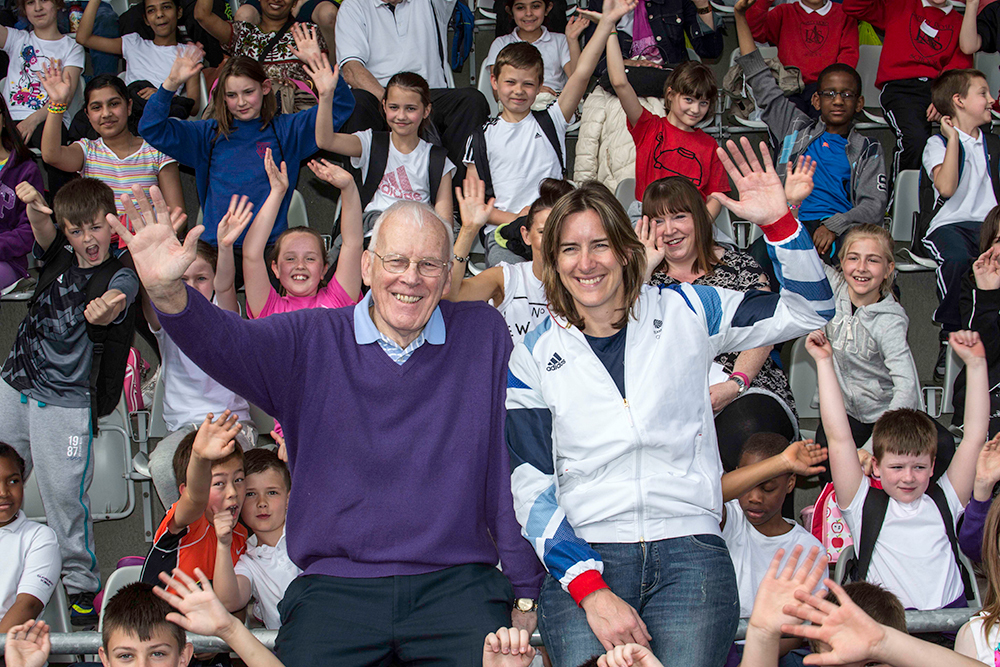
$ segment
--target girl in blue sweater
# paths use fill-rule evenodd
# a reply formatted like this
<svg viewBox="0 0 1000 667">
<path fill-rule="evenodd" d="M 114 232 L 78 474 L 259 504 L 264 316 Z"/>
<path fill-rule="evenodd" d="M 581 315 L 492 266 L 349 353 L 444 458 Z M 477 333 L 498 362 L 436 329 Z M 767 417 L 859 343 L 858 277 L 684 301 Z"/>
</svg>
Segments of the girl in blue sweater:
<svg viewBox="0 0 1000 667">
<path fill-rule="evenodd" d="M 255 210 L 259 210 L 270 192 L 269 182 L 262 158 L 269 147 L 274 153 L 276 161 L 289 164 L 289 186 L 268 241 L 270 246 L 287 227 L 287 209 L 299 175 L 298 163 L 317 152 L 316 135 L 318 125 L 339 128 L 353 111 L 354 101 L 349 87 L 340 80 L 337 69 L 330 70 L 323 54 L 313 56 L 306 69 L 313 79 L 320 102 L 316 107 L 294 114 L 276 115 L 276 100 L 269 80 L 260 64 L 247 57 L 232 57 L 220 70 L 216 88 L 224 94 L 215 95 L 212 120 L 184 121 L 168 117 L 171 98 L 182 85 L 201 71 L 203 52 L 200 47 L 189 45 L 180 50 L 168 77 L 148 102 L 139 125 L 140 135 L 151 145 L 183 164 L 194 168 L 206 229 L 201 238 L 217 246 L 216 222 L 226 214 L 232 193 L 246 193 L 251 197 Z M 236 243 L 235 250 L 242 255 L 242 236 Z M 299 44 L 300 51 L 306 52 L 305 44 Z M 237 256 L 236 267 L 243 264 Z"/>
</svg>

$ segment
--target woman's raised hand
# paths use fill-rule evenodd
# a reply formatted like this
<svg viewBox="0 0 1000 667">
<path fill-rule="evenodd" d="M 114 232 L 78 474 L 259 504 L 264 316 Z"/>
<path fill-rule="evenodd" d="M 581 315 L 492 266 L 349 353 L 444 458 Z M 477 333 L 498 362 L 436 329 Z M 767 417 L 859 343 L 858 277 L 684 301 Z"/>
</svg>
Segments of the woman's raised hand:
<svg viewBox="0 0 1000 667">
<path fill-rule="evenodd" d="M 762 162 L 758 160 L 747 137 L 741 137 L 742 151 L 732 139 L 726 142 L 728 151 L 721 147 L 717 149 L 719 158 L 733 182 L 739 195 L 739 200 L 734 200 L 724 193 L 716 192 L 710 195 L 735 214 L 740 217 L 760 226 L 765 226 L 775 222 L 789 212 L 783 185 L 773 167 L 772 158 L 765 142 L 760 143 Z"/>
</svg>

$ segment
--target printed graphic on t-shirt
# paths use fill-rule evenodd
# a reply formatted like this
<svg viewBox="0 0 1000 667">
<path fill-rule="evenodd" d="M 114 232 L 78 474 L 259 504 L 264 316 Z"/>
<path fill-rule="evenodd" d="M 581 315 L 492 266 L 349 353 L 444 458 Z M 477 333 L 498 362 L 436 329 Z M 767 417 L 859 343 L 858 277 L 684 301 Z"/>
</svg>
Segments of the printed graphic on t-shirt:
<svg viewBox="0 0 1000 667">
<path fill-rule="evenodd" d="M 683 176 L 690 180 L 695 187 L 700 188 L 702 184 L 703 172 L 703 167 L 697 155 L 689 149 L 680 146 L 675 148 L 664 148 L 665 140 L 663 132 L 658 132 L 656 136 L 656 145 L 653 150 L 653 157 L 655 167 L 664 171 L 671 175 Z"/>
<path fill-rule="evenodd" d="M 39 55 L 31 44 L 26 43 L 20 51 L 21 65 L 17 82 L 11 85 L 11 103 L 18 105 L 26 106 L 34 110 L 41 109 L 48 97 L 42 86 L 37 74 L 45 69 L 50 61 L 48 57 Z"/>
<path fill-rule="evenodd" d="M 401 200 L 410 201 L 421 201 L 421 195 L 412 186 L 404 165 L 402 165 L 397 168 L 384 174 L 383 178 L 379 185 L 379 191 L 389 197 Z"/>
<path fill-rule="evenodd" d="M 17 200 L 15 192 L 7 184 L 0 184 L 0 216 L 5 215 L 8 211 L 13 209 Z"/>
<path fill-rule="evenodd" d="M 828 36 L 830 28 L 826 21 L 810 21 L 806 20 L 802 22 L 803 34 L 803 41 L 807 49 L 811 53 L 816 53 L 824 44 Z"/>
<path fill-rule="evenodd" d="M 954 29 L 952 25 L 935 26 L 926 20 L 916 15 L 910 15 L 910 34 L 914 49 L 916 59 L 929 62 L 936 58 L 942 51 L 952 43 Z"/>
<path fill-rule="evenodd" d="M 256 142 L 256 152 L 260 158 L 264 158 L 267 149 L 272 147 L 269 141 L 265 141 L 261 142 Z"/>
</svg>

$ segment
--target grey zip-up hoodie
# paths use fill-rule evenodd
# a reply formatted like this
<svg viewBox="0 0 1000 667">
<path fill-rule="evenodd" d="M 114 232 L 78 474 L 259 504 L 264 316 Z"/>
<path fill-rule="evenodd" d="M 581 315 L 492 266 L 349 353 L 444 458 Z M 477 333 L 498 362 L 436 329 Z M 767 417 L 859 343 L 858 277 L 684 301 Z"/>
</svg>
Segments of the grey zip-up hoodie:
<svg viewBox="0 0 1000 667">
<path fill-rule="evenodd" d="M 761 119 L 766 123 L 774 145 L 781 145 L 781 150 L 776 162 L 777 172 L 783 181 L 787 162 L 797 160 L 816 139 L 826 132 L 826 124 L 820 119 L 813 120 L 785 98 L 759 51 L 759 49 L 737 59 L 750 85 L 757 104 L 762 110 Z M 842 213 L 838 213 L 823 221 L 825 227 L 840 236 L 854 226 L 863 223 L 882 224 L 888 203 L 888 192 L 884 158 L 880 142 L 861 135 L 853 127 L 847 138 L 847 157 L 851 165 L 850 196 L 854 208 Z"/>
<path fill-rule="evenodd" d="M 922 409 L 917 370 L 907 341 L 908 317 L 902 306 L 890 295 L 875 303 L 852 310 L 847 284 L 840 272 L 827 266 L 826 273 L 834 293 L 837 313 L 824 329 L 833 349 L 833 359 L 848 414 L 867 424 L 873 423 L 886 411 L 899 408 Z"/>
</svg>

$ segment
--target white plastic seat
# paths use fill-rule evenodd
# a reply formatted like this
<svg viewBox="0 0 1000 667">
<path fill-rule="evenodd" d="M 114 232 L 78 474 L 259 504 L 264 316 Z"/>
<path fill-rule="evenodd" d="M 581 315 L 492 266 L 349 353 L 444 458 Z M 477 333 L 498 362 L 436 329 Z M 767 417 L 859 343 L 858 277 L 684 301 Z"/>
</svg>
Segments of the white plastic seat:
<svg viewBox="0 0 1000 667">
<path fill-rule="evenodd" d="M 477 88 L 485 98 L 489 106 L 491 118 L 497 116 L 499 112 L 499 108 L 498 103 L 494 96 L 494 92 L 492 88 L 489 69 L 484 61 L 479 71 L 479 76 L 477 82 Z"/>
<path fill-rule="evenodd" d="M 286 217 L 288 227 L 309 227 L 308 216 L 303 196 L 298 190 L 293 190 Z M 195 226 L 203 224 L 203 209 L 199 208 L 196 219 Z"/>
<path fill-rule="evenodd" d="M 615 190 L 615 195 L 618 200 L 626 211 L 635 199 L 634 195 L 636 182 L 634 178 L 626 178 L 619 182 Z"/>
<path fill-rule="evenodd" d="M 812 357 L 808 353 L 805 345 L 806 337 L 796 339 L 792 347 L 790 363 L 786 373 L 800 420 L 806 419 L 819 418 L 818 402 L 816 398 L 818 385 L 816 365 Z"/>
<path fill-rule="evenodd" d="M 915 242 L 913 238 L 914 228 L 914 219 L 919 210 L 919 178 L 920 172 L 916 170 L 903 170 L 898 174 L 895 184 L 895 193 L 891 215 L 890 229 L 894 242 L 912 245 Z M 915 272 L 932 271 L 935 267 L 934 262 L 914 255 L 906 247 L 896 252 L 903 261 L 897 261 L 896 269 L 901 272 Z"/>
<path fill-rule="evenodd" d="M 135 505 L 135 495 L 132 480 L 127 477 L 132 470 L 131 439 L 131 429 L 123 396 L 114 411 L 100 420 L 100 432 L 92 444 L 94 455 L 94 476 L 88 492 L 90 500 L 92 518 L 94 522 L 126 518 L 131 514 Z M 23 508 L 27 518 L 44 523 L 46 518 L 35 476 L 31 475 L 24 484 L 24 499 Z"/>
<path fill-rule="evenodd" d="M 199 73 L 199 101 L 194 118 L 195 119 L 200 119 L 208 105 L 209 99 L 209 93 L 204 73 L 205 72 Z"/>
<path fill-rule="evenodd" d="M 954 413 L 953 397 L 954 397 L 954 383 L 959 373 L 964 366 L 964 363 L 949 344 L 946 359 L 944 379 L 942 385 L 944 391 L 942 405 L 942 414 L 950 414 Z"/>
<path fill-rule="evenodd" d="M 109 0 L 110 5 L 119 16 L 125 13 L 130 7 L 130 0 Z"/>
<path fill-rule="evenodd" d="M 714 221 L 714 228 L 717 233 L 715 234 L 716 240 L 737 245 L 738 241 L 729 210 L 723 206 Z"/>
<path fill-rule="evenodd" d="M 857 69 L 862 81 L 862 93 L 865 99 L 865 115 L 874 123 L 881 126 L 889 126 L 881 112 L 879 100 L 880 91 L 876 88 L 875 84 L 882 46 L 868 45 L 860 45 Z"/>
<path fill-rule="evenodd" d="M 492 27 L 496 25 L 497 9 L 496 11 L 494 0 L 476 0 L 476 11 L 478 15 L 475 19 L 475 25 L 477 28 L 484 27 Z"/>
<path fill-rule="evenodd" d="M 142 570 L 142 565 L 133 565 L 119 568 L 112 573 L 105 584 L 103 589 L 104 593 L 101 608 L 99 615 L 98 632 L 103 631 L 103 622 L 105 609 L 109 601 L 119 590 L 132 583 L 139 582 Z"/>
</svg>

